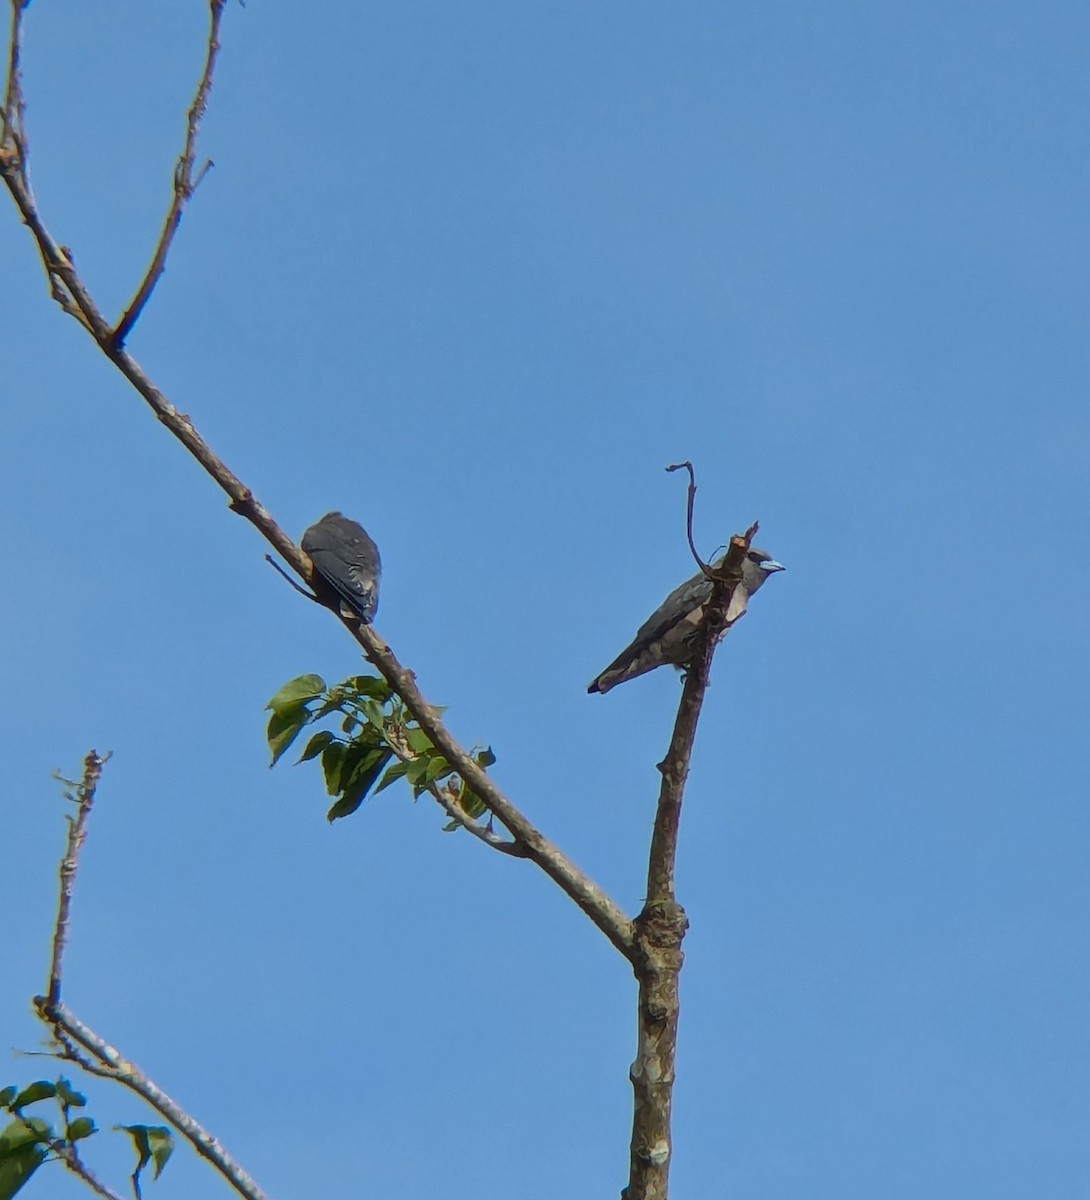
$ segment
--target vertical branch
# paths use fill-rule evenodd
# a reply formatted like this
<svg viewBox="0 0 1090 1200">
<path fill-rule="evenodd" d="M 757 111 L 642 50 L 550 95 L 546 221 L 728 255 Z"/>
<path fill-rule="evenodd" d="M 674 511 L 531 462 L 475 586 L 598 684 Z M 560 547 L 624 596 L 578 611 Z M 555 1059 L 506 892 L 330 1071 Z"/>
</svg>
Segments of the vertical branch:
<svg viewBox="0 0 1090 1200">
<path fill-rule="evenodd" d="M 731 598 L 741 578 L 744 558 L 757 525 L 752 526 L 745 536 L 733 536 L 725 559 L 717 569 L 709 569 L 714 589 L 705 609 L 692 662 L 688 668 L 668 752 L 659 767 L 662 778 L 648 864 L 647 896 L 644 907 L 634 923 L 636 934 L 633 962 L 638 985 L 638 1047 L 630 1073 L 634 1095 L 629 1184 L 622 1194 L 624 1200 L 666 1200 L 672 1147 L 671 1117 L 679 1007 L 679 977 L 683 961 L 681 946 L 689 921 L 675 897 L 674 875 L 681 808 L 691 755 L 714 650 L 725 627 Z"/>
<path fill-rule="evenodd" d="M 71 902 L 80 853 L 86 836 L 86 826 L 93 806 L 97 785 L 110 754 L 98 755 L 93 749 L 85 756 L 82 780 L 68 798 L 77 804 L 76 816 L 68 818 L 69 827 L 67 845 L 59 867 L 59 890 L 58 909 L 54 931 L 47 995 L 49 1006 L 56 1006 L 60 1000 L 63 958 L 68 937 Z"/>
<path fill-rule="evenodd" d="M 0 128 L 0 153 L 18 158 L 25 158 L 26 148 L 24 129 L 25 104 L 22 92 L 20 66 L 22 35 L 22 13 L 30 0 L 11 0 L 11 17 L 9 54 L 2 121 Z"/>
</svg>

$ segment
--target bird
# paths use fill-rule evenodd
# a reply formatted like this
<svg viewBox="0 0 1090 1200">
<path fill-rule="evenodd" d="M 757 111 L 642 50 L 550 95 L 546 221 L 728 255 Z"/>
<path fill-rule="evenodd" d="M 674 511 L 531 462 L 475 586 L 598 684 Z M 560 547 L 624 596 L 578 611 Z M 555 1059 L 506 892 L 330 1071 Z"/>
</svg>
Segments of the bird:
<svg viewBox="0 0 1090 1200">
<path fill-rule="evenodd" d="M 674 590 L 640 628 L 634 639 L 588 686 L 587 693 L 605 693 L 616 686 L 665 664 L 683 668 L 689 665 L 694 649 L 694 641 L 714 586 L 704 573 L 698 573 Z M 724 637 L 732 623 L 745 612 L 748 600 L 763 584 L 769 576 L 786 568 L 765 551 L 750 547 L 743 561 L 741 582 L 736 586 L 728 608 L 727 622 L 719 638 Z M 725 553 L 712 564 L 718 568 L 727 557 Z"/>
<path fill-rule="evenodd" d="M 369 624 L 377 612 L 381 571 L 381 561 L 377 546 L 361 525 L 336 511 L 328 513 L 304 532 L 300 547 L 310 558 L 314 569 L 312 582 L 319 599 L 346 617 L 355 617 L 365 624 Z"/>
</svg>

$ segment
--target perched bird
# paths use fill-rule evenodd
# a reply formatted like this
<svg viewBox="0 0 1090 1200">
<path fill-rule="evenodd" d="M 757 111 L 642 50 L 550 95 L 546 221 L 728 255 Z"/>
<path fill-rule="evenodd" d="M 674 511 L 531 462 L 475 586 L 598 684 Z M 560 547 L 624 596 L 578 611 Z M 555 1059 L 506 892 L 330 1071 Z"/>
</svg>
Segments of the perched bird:
<svg viewBox="0 0 1090 1200">
<path fill-rule="evenodd" d="M 335 511 L 327 514 L 305 531 L 300 546 L 313 562 L 315 591 L 321 601 L 335 608 L 344 616 L 356 616 L 364 623 L 370 623 L 378 607 L 381 562 L 378 548 L 362 526 Z"/>
<path fill-rule="evenodd" d="M 605 693 L 615 686 L 667 663 L 683 668 L 689 664 L 694 647 L 693 642 L 713 589 L 712 583 L 703 573 L 699 573 L 675 589 L 643 625 L 632 642 L 588 687 L 588 693 Z M 747 553 L 742 568 L 742 579 L 732 595 L 722 636 L 728 631 L 729 625 L 745 612 L 748 598 L 756 592 L 770 575 L 785 568 L 764 551 L 752 547 Z M 725 553 L 712 565 L 717 567 L 725 560 Z"/>
</svg>

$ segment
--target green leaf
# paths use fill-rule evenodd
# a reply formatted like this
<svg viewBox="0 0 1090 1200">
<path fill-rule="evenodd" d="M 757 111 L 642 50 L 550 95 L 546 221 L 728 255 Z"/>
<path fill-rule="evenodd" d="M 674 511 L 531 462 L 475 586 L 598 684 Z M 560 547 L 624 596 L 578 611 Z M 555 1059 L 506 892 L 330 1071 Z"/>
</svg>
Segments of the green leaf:
<svg viewBox="0 0 1090 1200">
<path fill-rule="evenodd" d="M 351 765 L 346 765 L 342 773 L 344 781 L 343 794 L 327 813 L 327 818 L 330 822 L 350 815 L 356 811 L 392 756 L 392 752 L 385 748 L 379 747 L 370 750 Z"/>
<path fill-rule="evenodd" d="M 327 730 L 316 733 L 311 737 L 297 763 L 308 761 L 316 757 L 329 745 L 335 741 L 335 735 Z"/>
<path fill-rule="evenodd" d="M 47 1152 L 43 1144 L 53 1136 L 50 1127 L 37 1117 L 12 1122 L 0 1131 L 0 1200 L 11 1200 L 22 1188 L 45 1159 Z"/>
<path fill-rule="evenodd" d="M 364 713 L 369 723 L 377 729 L 381 731 L 384 727 L 386 715 L 383 710 L 381 705 L 375 700 L 369 698 L 364 700 L 361 706 Z"/>
<path fill-rule="evenodd" d="M 342 724 L 342 732 L 350 736 L 361 724 L 358 717 L 351 713 L 344 717 Z"/>
<path fill-rule="evenodd" d="M 282 713 L 297 707 L 324 694 L 326 690 L 326 685 L 323 679 L 315 674 L 306 674 L 293 679 L 281 687 L 270 700 L 266 707 L 277 713 Z"/>
<path fill-rule="evenodd" d="M 305 707 L 299 706 L 285 711 L 274 711 L 269 720 L 267 730 L 267 738 L 272 757 L 270 767 L 274 766 L 279 759 L 287 750 L 310 719 L 310 714 Z"/>
<path fill-rule="evenodd" d="M 36 1117 L 19 1117 L 0 1130 L 0 1154 L 25 1145 L 47 1145 L 53 1138 L 53 1129 L 44 1119 Z"/>
<path fill-rule="evenodd" d="M 150 1161 L 154 1162 L 153 1178 L 157 1180 L 174 1150 L 173 1137 L 167 1127 L 139 1125 L 118 1125 L 113 1128 L 129 1132 L 138 1156 L 138 1162 L 134 1175 L 134 1189 L 139 1196 L 139 1176 Z"/>
<path fill-rule="evenodd" d="M 79 1117 L 68 1125 L 66 1136 L 70 1143 L 89 1137 L 98 1131 L 92 1118 L 86 1117 Z"/>
<path fill-rule="evenodd" d="M 10 1103 L 9 1107 L 14 1111 L 40 1100 L 57 1096 L 57 1085 L 49 1081 L 41 1080 L 30 1085 L 18 1094 Z"/>
<path fill-rule="evenodd" d="M 148 1139 L 154 1164 L 154 1179 L 158 1178 L 173 1153 L 174 1145 L 173 1137 L 169 1129 L 165 1127 L 148 1127 Z"/>
<path fill-rule="evenodd" d="M 11 1085 L 0 1091 L 0 1107 L 7 1108 L 10 1104 L 11 1100 L 18 1094 L 18 1087 Z"/>
<path fill-rule="evenodd" d="M 406 739 L 411 749 L 417 754 L 432 748 L 433 744 L 425 731 L 418 727 L 413 727 L 406 732 Z"/>
<path fill-rule="evenodd" d="M 468 817 L 475 819 L 487 811 L 487 807 L 482 800 L 473 793 L 463 781 L 462 787 L 457 804 Z"/>
<path fill-rule="evenodd" d="M 361 675 L 345 680 L 345 686 L 351 689 L 359 696 L 369 697 L 380 702 L 385 702 L 392 694 L 390 686 L 385 679 L 377 676 Z"/>
<path fill-rule="evenodd" d="M 399 761 L 390 766 L 383 777 L 381 781 L 375 789 L 375 794 L 380 792 L 405 775 L 406 763 Z"/>
<path fill-rule="evenodd" d="M 447 761 L 442 755 L 438 753 L 430 757 L 421 782 L 425 784 L 430 784 L 451 773 L 452 769 Z"/>
<path fill-rule="evenodd" d="M 342 789 L 340 784 L 342 768 L 346 752 L 350 748 L 343 743 L 332 742 L 321 753 L 322 766 L 325 779 L 327 793 L 332 796 L 338 794 Z"/>
<path fill-rule="evenodd" d="M 419 789 L 429 765 L 429 755 L 420 755 L 405 765 L 405 778 L 415 789 Z"/>
<path fill-rule="evenodd" d="M 73 1090 L 69 1081 L 61 1077 L 57 1082 L 56 1096 L 65 1107 L 82 1107 L 86 1105 L 87 1101 L 84 1095 Z"/>
<path fill-rule="evenodd" d="M 478 752 L 474 757 L 479 766 L 486 768 L 494 764 L 497 760 L 496 756 L 490 746 Z"/>
</svg>

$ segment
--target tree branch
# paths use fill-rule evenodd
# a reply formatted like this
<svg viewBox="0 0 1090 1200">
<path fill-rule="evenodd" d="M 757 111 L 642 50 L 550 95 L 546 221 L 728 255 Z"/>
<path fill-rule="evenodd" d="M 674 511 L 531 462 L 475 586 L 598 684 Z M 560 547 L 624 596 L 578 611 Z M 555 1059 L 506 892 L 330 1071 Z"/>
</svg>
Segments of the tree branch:
<svg viewBox="0 0 1090 1200">
<path fill-rule="evenodd" d="M 166 1119 L 227 1181 L 246 1200 L 267 1200 L 267 1196 L 242 1167 L 227 1153 L 222 1144 L 131 1062 L 123 1058 L 120 1052 L 83 1023 L 62 1002 L 52 1003 L 45 997 L 35 997 L 34 1004 L 40 1018 L 51 1027 L 57 1040 L 66 1047 L 73 1041 L 85 1049 L 95 1062 L 86 1062 L 78 1052 L 70 1055 L 93 1074 L 112 1080 L 140 1096 Z"/>
<path fill-rule="evenodd" d="M 124 346 L 119 345 L 110 326 L 100 312 L 66 252 L 53 239 L 41 219 L 17 159 L 0 157 L 0 175 L 34 236 L 55 297 L 65 310 L 77 316 L 106 357 L 114 364 L 154 412 L 159 420 L 182 444 L 229 497 L 229 507 L 250 521 L 303 581 L 313 586 L 311 561 L 280 528 L 241 480 L 232 473 L 200 436 L 188 416 L 175 410 Z M 416 687 L 414 673 L 404 668 L 374 629 L 335 613 L 404 702 L 409 711 L 474 792 L 525 848 L 525 856 L 542 869 L 581 909 L 623 955 L 632 958 L 633 923 L 607 894 L 583 873 L 514 806 L 444 726 Z"/>
<path fill-rule="evenodd" d="M 659 767 L 662 778 L 649 858 L 646 903 L 634 923 L 636 935 L 634 970 L 638 983 L 638 1047 L 630 1074 L 634 1095 L 629 1184 L 622 1194 L 623 1200 L 666 1200 L 672 1151 L 671 1117 L 679 1007 L 678 983 L 683 960 L 681 945 L 689 921 L 675 898 L 674 875 L 682 798 L 714 650 L 727 623 L 727 614 L 735 588 L 741 582 L 744 559 L 757 528 L 755 523 L 745 535 L 732 537 L 723 563 L 708 570 L 714 587 L 703 616 L 692 662 L 688 668 L 668 752 Z"/>
<path fill-rule="evenodd" d="M 12 154 L 25 159 L 27 151 L 24 130 L 25 104 L 22 92 L 20 65 L 22 38 L 22 15 L 30 0 L 11 0 L 11 21 L 9 35 L 9 53 L 3 112 L 0 118 L 0 155 Z"/>
<path fill-rule="evenodd" d="M 90 751 L 85 758 L 82 780 L 68 796 L 77 804 L 76 817 L 70 817 L 66 850 L 59 868 L 60 887 L 47 995 L 34 997 L 34 1006 L 41 1020 L 49 1026 L 62 1055 L 93 1074 L 112 1080 L 141 1096 L 176 1128 L 209 1161 L 246 1200 L 267 1200 L 264 1194 L 248 1174 L 229 1156 L 220 1143 L 142 1072 L 73 1015 L 60 1000 L 63 958 L 67 941 L 72 898 L 79 859 L 102 770 L 109 757 Z M 90 1174 L 73 1148 L 70 1156 L 52 1147 L 66 1163 L 102 1196 L 115 1196 Z M 74 1042 L 90 1053 L 90 1059 L 79 1051 Z"/>
<path fill-rule="evenodd" d="M 52 944 L 51 964 L 47 991 L 48 1003 L 55 1004 L 60 1000 L 63 958 L 68 936 L 71 903 L 80 852 L 86 836 L 86 825 L 93 807 L 96 789 L 104 766 L 110 757 L 109 753 L 100 756 L 93 749 L 85 756 L 82 780 L 67 797 L 77 805 L 76 817 L 68 817 L 69 828 L 67 846 L 59 867 L 59 897 Z"/>
<path fill-rule="evenodd" d="M 99 1180 L 87 1165 L 82 1160 L 74 1143 L 66 1142 L 62 1139 L 48 1138 L 45 1143 L 58 1160 L 70 1171 L 83 1181 L 93 1192 L 107 1200 L 122 1200 L 121 1196 Z M 20 1114 L 15 1115 L 27 1129 L 36 1132 L 28 1120 Z"/>
<path fill-rule="evenodd" d="M 436 782 L 423 784 L 425 789 L 455 823 L 493 849 L 514 857 L 526 857 L 526 851 L 518 841 L 505 840 L 494 833 L 490 828 L 471 817 L 458 805 L 456 798 Z M 410 763 L 416 757 L 404 739 L 387 728 L 385 735 L 387 744 L 401 762 Z"/>
</svg>

